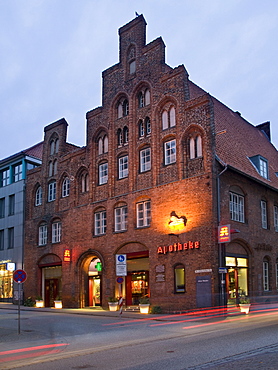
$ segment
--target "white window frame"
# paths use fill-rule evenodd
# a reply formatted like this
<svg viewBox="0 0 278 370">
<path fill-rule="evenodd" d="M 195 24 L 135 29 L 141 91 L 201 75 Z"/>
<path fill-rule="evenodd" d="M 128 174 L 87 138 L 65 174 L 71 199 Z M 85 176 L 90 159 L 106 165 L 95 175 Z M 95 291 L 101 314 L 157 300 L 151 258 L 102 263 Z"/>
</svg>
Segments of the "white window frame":
<svg viewBox="0 0 278 370">
<path fill-rule="evenodd" d="M 259 167 L 260 165 L 259 169 L 260 175 L 265 178 L 268 179 L 268 164 L 267 160 L 264 159 L 260 157 L 259 160 Z"/>
<path fill-rule="evenodd" d="M 151 222 L 151 203 L 149 199 L 148 201 L 146 201 L 140 202 L 136 204 L 137 224 L 137 228 L 149 227 Z"/>
<path fill-rule="evenodd" d="M 140 173 L 145 172 L 151 169 L 151 149 L 149 146 L 148 148 L 142 149 L 140 152 Z"/>
<path fill-rule="evenodd" d="M 22 180 L 23 170 L 21 162 L 20 164 L 15 165 L 14 168 L 14 182 L 18 182 L 18 181 Z"/>
<path fill-rule="evenodd" d="M 38 206 L 42 204 L 42 189 L 40 185 L 36 191 L 35 198 L 35 206 Z"/>
<path fill-rule="evenodd" d="M 123 231 L 127 230 L 127 207 L 125 204 L 124 206 L 116 207 L 115 210 L 114 214 L 115 216 L 115 232 Z"/>
<path fill-rule="evenodd" d="M 39 226 L 39 246 L 42 246 L 47 244 L 47 224 L 43 224 Z"/>
<path fill-rule="evenodd" d="M 125 178 L 128 177 L 128 157 L 127 155 L 125 156 L 119 157 L 118 161 L 119 175 L 119 179 Z"/>
<path fill-rule="evenodd" d="M 145 129 L 143 120 L 140 120 L 139 123 L 139 137 L 144 137 L 145 133 Z"/>
<path fill-rule="evenodd" d="M 70 193 L 70 179 L 67 177 L 66 177 L 63 182 L 62 187 L 62 197 L 68 197 Z"/>
<path fill-rule="evenodd" d="M 278 206 L 275 205 L 274 208 L 274 228 L 277 233 L 278 231 Z"/>
<path fill-rule="evenodd" d="M 100 235 L 104 235 L 106 232 L 106 225 L 107 227 L 106 218 L 106 210 L 102 210 L 102 211 L 95 212 L 94 232 L 94 233 L 96 236 Z"/>
<path fill-rule="evenodd" d="M 99 185 L 106 184 L 108 181 L 108 162 L 106 162 L 99 165 Z"/>
<path fill-rule="evenodd" d="M 172 106 L 170 109 L 169 114 L 170 127 L 172 127 L 176 126 L 176 120 L 175 107 Z"/>
<path fill-rule="evenodd" d="M 146 117 L 145 122 L 146 131 L 146 135 L 150 135 L 151 133 L 151 122 L 149 117 Z"/>
<path fill-rule="evenodd" d="M 269 262 L 267 261 L 263 261 L 263 290 L 265 291 L 269 291 Z"/>
<path fill-rule="evenodd" d="M 5 186 L 9 185 L 10 179 L 10 171 L 9 169 L 5 169 L 1 171 L 1 184 L 0 186 L 4 187 Z"/>
<path fill-rule="evenodd" d="M 267 229 L 268 225 L 267 214 L 267 202 L 263 200 L 261 200 L 261 215 L 262 227 L 263 229 Z"/>
<path fill-rule="evenodd" d="M 245 222 L 244 215 L 244 196 L 237 194 L 233 192 L 230 192 L 230 202 L 229 200 L 230 208 L 230 216 L 231 220 L 232 220 L 244 223 Z"/>
<path fill-rule="evenodd" d="M 48 184 L 48 202 L 50 202 L 55 201 L 56 197 L 56 181 L 53 181 Z"/>
<path fill-rule="evenodd" d="M 61 230 L 62 226 L 61 221 L 54 221 L 52 224 L 52 243 L 57 243 L 61 241 Z"/>
<path fill-rule="evenodd" d="M 165 165 L 169 165 L 175 163 L 176 161 L 176 139 L 173 139 L 164 143 L 164 149 Z"/>
</svg>

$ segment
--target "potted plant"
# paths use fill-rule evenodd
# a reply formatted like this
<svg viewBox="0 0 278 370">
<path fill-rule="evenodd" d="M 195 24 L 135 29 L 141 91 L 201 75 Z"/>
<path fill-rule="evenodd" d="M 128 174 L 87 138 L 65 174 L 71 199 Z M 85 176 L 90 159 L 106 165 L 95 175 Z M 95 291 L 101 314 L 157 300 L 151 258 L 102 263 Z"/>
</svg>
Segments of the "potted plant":
<svg viewBox="0 0 278 370">
<path fill-rule="evenodd" d="M 139 299 L 139 305 L 140 313 L 149 313 L 150 302 L 149 297 L 145 296 L 144 296 Z"/>
<path fill-rule="evenodd" d="M 109 297 L 108 302 L 110 312 L 111 311 L 117 311 L 118 309 L 118 298 L 114 297 Z"/>
<path fill-rule="evenodd" d="M 39 308 L 44 307 L 44 302 L 42 297 L 41 296 L 37 296 L 35 300 L 36 303 L 35 304 L 36 307 Z"/>
<path fill-rule="evenodd" d="M 244 295 L 239 298 L 239 303 L 240 311 L 246 313 L 244 314 L 248 314 L 250 309 L 250 305 L 251 307 L 250 299 L 246 296 Z"/>
<path fill-rule="evenodd" d="M 62 299 L 60 295 L 58 295 L 54 301 L 54 307 L 57 308 L 62 308 Z"/>
</svg>

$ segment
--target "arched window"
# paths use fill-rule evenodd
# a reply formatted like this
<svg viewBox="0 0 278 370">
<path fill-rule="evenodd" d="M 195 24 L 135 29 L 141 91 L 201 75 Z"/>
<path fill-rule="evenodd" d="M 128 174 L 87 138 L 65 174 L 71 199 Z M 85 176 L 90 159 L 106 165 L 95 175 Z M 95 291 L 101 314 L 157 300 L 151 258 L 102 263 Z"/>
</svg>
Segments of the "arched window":
<svg viewBox="0 0 278 370">
<path fill-rule="evenodd" d="M 193 137 L 190 138 L 189 146 L 190 154 L 190 159 L 198 158 L 202 157 L 202 140 L 201 135 L 198 134 L 197 136 Z"/>
<path fill-rule="evenodd" d="M 162 129 L 164 130 L 168 128 L 168 114 L 166 110 L 164 110 L 162 114 Z"/>
<path fill-rule="evenodd" d="M 123 107 L 121 101 L 118 105 L 117 110 L 118 114 L 118 118 L 124 117 L 123 116 Z"/>
<path fill-rule="evenodd" d="M 98 143 L 98 153 L 99 155 L 103 154 L 103 139 L 101 138 L 99 138 Z"/>
<path fill-rule="evenodd" d="M 174 267 L 174 277 L 175 281 L 174 284 L 174 289 L 175 293 L 184 293 L 185 291 L 185 269 L 184 265 L 180 264 L 179 264 Z"/>
<path fill-rule="evenodd" d="M 170 127 L 174 127 L 176 124 L 175 110 L 176 109 L 172 106 L 169 113 L 170 123 Z"/>
<path fill-rule="evenodd" d="M 59 139 L 57 138 L 55 142 L 55 153 L 58 153 L 59 149 Z"/>
<path fill-rule="evenodd" d="M 84 172 L 83 174 L 82 172 L 81 179 L 81 192 L 84 193 L 88 191 L 89 189 L 89 178 L 88 173 Z"/>
<path fill-rule="evenodd" d="M 126 98 L 123 102 L 123 116 L 127 116 L 129 113 L 129 104 L 127 99 Z"/>
<path fill-rule="evenodd" d="M 106 134 L 103 139 L 103 149 L 104 153 L 107 153 L 108 151 L 108 138 Z"/>
<path fill-rule="evenodd" d="M 149 116 L 148 118 L 147 116 L 145 120 L 146 133 L 148 136 L 151 132 L 151 124 Z"/>
<path fill-rule="evenodd" d="M 49 172 L 48 170 L 49 174 L 49 176 L 50 178 L 53 174 L 53 163 L 51 160 L 49 163 Z"/>
<path fill-rule="evenodd" d="M 56 175 L 57 173 L 57 160 L 54 160 L 53 165 L 53 175 Z"/>
<path fill-rule="evenodd" d="M 42 190 L 41 186 L 39 186 L 36 191 L 35 198 L 35 206 L 38 206 L 42 204 Z"/>
<path fill-rule="evenodd" d="M 150 92 L 148 88 L 145 92 L 145 104 L 146 106 L 150 104 Z"/>
<path fill-rule="evenodd" d="M 139 108 L 144 107 L 145 103 L 144 105 L 144 96 L 143 92 L 139 92 L 138 97 L 138 104 Z"/>
<path fill-rule="evenodd" d="M 70 188 L 70 179 L 67 177 L 66 177 L 63 182 L 62 187 L 62 197 L 66 197 L 69 196 Z"/>
<path fill-rule="evenodd" d="M 55 152 L 55 141 L 53 140 L 51 140 L 50 145 L 50 153 L 52 156 Z"/>
<path fill-rule="evenodd" d="M 127 126 L 126 125 L 123 129 L 123 142 L 124 144 L 128 143 L 128 137 L 129 131 Z"/>
<path fill-rule="evenodd" d="M 117 134 L 118 147 L 119 145 L 120 147 L 123 143 L 123 134 L 121 129 L 118 129 Z"/>
<path fill-rule="evenodd" d="M 139 137 L 144 137 L 144 133 L 145 133 L 144 129 L 144 125 L 142 120 L 140 120 L 139 123 L 138 127 L 139 131 Z"/>
</svg>

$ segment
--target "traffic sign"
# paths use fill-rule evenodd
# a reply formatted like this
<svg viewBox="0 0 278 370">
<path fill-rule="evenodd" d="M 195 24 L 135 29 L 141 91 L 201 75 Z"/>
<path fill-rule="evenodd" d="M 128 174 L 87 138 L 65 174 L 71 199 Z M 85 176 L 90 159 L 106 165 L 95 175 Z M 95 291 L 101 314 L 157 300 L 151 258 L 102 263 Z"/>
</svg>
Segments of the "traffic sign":
<svg viewBox="0 0 278 370">
<path fill-rule="evenodd" d="M 124 280 L 123 277 L 117 277 L 116 281 L 117 279 L 117 283 L 122 284 Z"/>
<path fill-rule="evenodd" d="M 126 276 L 127 274 L 127 263 L 126 254 L 116 254 L 116 276 Z"/>
<path fill-rule="evenodd" d="M 18 283 L 22 283 L 26 281 L 27 276 L 26 272 L 23 270 L 19 269 L 15 271 L 14 270 L 13 276 L 13 280 Z"/>
</svg>

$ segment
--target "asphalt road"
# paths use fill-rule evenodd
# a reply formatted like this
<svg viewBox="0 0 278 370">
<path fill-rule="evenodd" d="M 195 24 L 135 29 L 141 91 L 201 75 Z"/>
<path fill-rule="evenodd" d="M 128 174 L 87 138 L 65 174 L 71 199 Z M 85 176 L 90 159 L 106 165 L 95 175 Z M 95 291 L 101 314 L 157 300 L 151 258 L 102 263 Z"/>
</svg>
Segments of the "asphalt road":
<svg viewBox="0 0 278 370">
<path fill-rule="evenodd" d="M 16 311 L 0 309 L 0 369 L 28 369 L 32 370 L 83 369 L 130 369 L 143 370 L 194 369 L 278 369 L 278 309 L 257 310 L 247 315 L 238 313 L 220 317 L 197 316 L 191 315 L 163 316 L 149 315 L 145 318 L 139 315 L 131 317 L 84 315 L 51 312 L 25 311 L 21 313 L 21 334 L 18 334 L 18 323 Z"/>
</svg>

